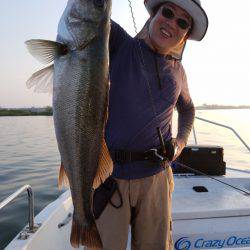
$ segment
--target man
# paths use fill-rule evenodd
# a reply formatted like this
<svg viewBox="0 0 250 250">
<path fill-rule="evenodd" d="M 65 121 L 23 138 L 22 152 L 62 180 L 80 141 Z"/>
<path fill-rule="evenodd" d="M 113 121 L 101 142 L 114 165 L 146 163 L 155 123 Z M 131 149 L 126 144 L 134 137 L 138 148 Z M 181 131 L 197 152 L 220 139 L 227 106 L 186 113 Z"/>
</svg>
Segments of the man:
<svg viewBox="0 0 250 250">
<path fill-rule="evenodd" d="M 142 32 L 135 38 L 130 37 L 118 24 L 112 22 L 110 41 L 110 80 L 111 84 L 109 106 L 109 116 L 106 128 L 106 141 L 114 162 L 114 169 L 113 176 L 118 184 L 123 203 L 120 208 L 116 208 L 109 203 L 96 223 L 103 243 L 103 250 L 126 250 L 129 225 L 131 225 L 132 245 L 132 250 L 161 250 L 172 249 L 171 208 L 171 193 L 173 189 L 173 180 L 171 168 L 168 161 L 160 161 L 170 152 L 165 152 L 161 142 L 159 134 L 161 134 L 166 145 L 171 144 L 176 150 L 174 155 L 170 161 L 176 159 L 186 145 L 194 120 L 194 106 L 189 94 L 186 76 L 180 60 L 187 39 L 200 40 L 204 37 L 208 24 L 207 17 L 198 0 L 147 0 L 145 5 L 150 14 L 150 18 Z M 176 140 L 172 140 L 171 127 L 172 114 L 176 105 L 178 113 L 178 132 Z M 112 204 L 119 204 L 120 198 L 117 191 L 112 198 Z"/>
</svg>

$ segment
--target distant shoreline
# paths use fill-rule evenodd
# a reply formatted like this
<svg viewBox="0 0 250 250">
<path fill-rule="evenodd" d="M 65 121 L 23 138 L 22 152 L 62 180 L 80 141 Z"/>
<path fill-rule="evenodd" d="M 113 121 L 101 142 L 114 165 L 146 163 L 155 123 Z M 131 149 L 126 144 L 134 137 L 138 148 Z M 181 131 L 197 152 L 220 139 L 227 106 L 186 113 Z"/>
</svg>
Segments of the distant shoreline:
<svg viewBox="0 0 250 250">
<path fill-rule="evenodd" d="M 53 112 L 52 107 L 48 106 L 49 107 L 39 108 L 0 108 L 0 117 L 3 116 L 52 116 L 53 114 Z M 250 109 L 250 106 L 232 106 L 214 105 L 205 105 L 201 106 L 196 106 L 195 109 L 198 110 L 220 110 L 239 109 Z"/>
<path fill-rule="evenodd" d="M 250 106 L 224 106 L 210 107 L 198 106 L 194 108 L 197 110 L 218 110 L 233 109 L 250 109 Z"/>
<path fill-rule="evenodd" d="M 0 117 L 3 116 L 52 116 L 53 114 L 52 107 L 48 107 L 50 106 L 43 108 L 24 108 L 8 109 L 0 108 Z"/>
</svg>

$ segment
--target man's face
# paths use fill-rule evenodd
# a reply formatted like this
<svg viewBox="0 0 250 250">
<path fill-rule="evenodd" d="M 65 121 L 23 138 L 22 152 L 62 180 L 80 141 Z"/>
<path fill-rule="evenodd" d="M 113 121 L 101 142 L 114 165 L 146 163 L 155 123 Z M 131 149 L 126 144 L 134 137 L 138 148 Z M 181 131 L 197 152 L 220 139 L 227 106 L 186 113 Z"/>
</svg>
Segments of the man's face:
<svg viewBox="0 0 250 250">
<path fill-rule="evenodd" d="M 172 48 L 176 47 L 180 43 L 181 43 L 186 36 L 190 28 L 191 28 L 192 20 L 191 16 L 184 10 L 178 6 L 172 3 L 168 2 L 160 7 L 155 15 L 152 19 L 149 26 L 149 33 L 152 46 L 157 49 L 157 51 L 164 54 L 169 52 Z M 183 24 L 183 20 L 189 25 L 184 29 L 185 25 L 180 25 Z"/>
</svg>

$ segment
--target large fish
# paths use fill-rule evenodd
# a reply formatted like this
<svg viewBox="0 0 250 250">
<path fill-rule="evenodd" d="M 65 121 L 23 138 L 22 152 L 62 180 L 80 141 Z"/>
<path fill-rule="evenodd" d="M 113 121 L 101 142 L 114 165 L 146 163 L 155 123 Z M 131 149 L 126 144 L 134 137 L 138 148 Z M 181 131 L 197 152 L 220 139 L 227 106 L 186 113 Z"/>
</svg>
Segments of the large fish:
<svg viewBox="0 0 250 250">
<path fill-rule="evenodd" d="M 26 42 L 28 48 L 31 54 L 41 61 L 47 63 L 54 61 L 54 66 L 53 64 L 35 73 L 27 82 L 28 87 L 35 86 L 36 91 L 45 92 L 50 89 L 50 82 L 53 82 L 53 116 L 58 146 L 61 157 L 61 166 L 59 176 L 59 186 L 66 180 L 69 182 L 74 209 L 71 234 L 71 244 L 75 247 L 82 245 L 93 247 L 102 247 L 101 239 L 96 226 L 92 210 L 92 202 L 93 190 L 99 186 L 112 172 L 113 166 L 104 138 L 104 130 L 107 118 L 109 83 L 109 54 L 108 47 L 110 27 L 111 0 L 69 0 L 58 27 L 58 34 L 56 42 L 44 40 L 30 40 Z"/>
</svg>

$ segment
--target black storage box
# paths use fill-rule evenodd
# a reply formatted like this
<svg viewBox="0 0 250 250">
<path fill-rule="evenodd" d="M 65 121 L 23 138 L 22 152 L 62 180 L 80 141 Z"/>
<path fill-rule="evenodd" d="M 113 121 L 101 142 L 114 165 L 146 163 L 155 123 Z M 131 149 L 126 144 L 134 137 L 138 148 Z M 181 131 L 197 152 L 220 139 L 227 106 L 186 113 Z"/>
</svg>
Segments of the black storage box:
<svg viewBox="0 0 250 250">
<path fill-rule="evenodd" d="M 173 169 L 174 173 L 193 173 L 197 175 L 202 175 L 198 173 L 186 168 L 177 163 L 180 163 L 199 171 L 207 175 L 215 175 L 213 176 L 225 175 L 226 171 L 226 164 L 223 160 L 223 148 L 219 146 L 195 145 L 187 145 L 183 150 L 181 154 L 178 158 L 174 164 Z"/>
</svg>

